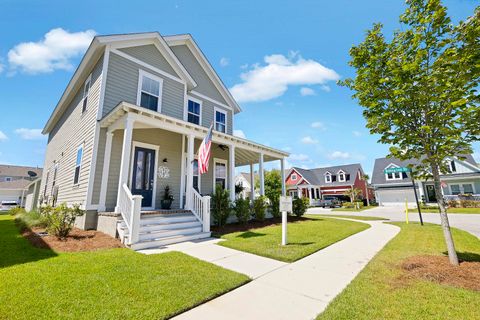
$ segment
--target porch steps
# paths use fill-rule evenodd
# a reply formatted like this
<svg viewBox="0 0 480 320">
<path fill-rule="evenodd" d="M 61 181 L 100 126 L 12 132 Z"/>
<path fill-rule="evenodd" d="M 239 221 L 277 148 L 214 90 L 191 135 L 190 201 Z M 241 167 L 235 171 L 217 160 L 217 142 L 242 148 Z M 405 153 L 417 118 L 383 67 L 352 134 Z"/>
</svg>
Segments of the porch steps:
<svg viewBox="0 0 480 320">
<path fill-rule="evenodd" d="M 139 242 L 129 246 L 135 250 L 158 248 L 170 244 L 200 239 L 210 237 L 211 232 L 202 232 L 202 224 L 198 220 L 193 213 L 188 211 L 180 213 L 170 213 L 166 214 L 160 213 L 151 214 L 141 215 L 139 235 Z M 129 237 L 128 230 L 124 222 L 120 220 L 117 227 L 122 242 L 127 243 Z"/>
</svg>

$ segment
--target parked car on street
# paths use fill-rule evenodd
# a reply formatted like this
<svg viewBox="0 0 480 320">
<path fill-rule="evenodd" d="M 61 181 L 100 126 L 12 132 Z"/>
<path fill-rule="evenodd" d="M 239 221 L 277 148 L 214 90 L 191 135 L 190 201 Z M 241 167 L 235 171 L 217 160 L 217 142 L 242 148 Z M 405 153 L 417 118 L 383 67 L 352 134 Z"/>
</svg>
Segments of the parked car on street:
<svg viewBox="0 0 480 320">
<path fill-rule="evenodd" d="M 6 211 L 10 210 L 10 209 L 18 206 L 18 203 L 15 201 L 7 200 L 3 200 L 5 201 L 1 201 L 0 206 L 0 211 Z"/>
<path fill-rule="evenodd" d="M 333 196 L 325 196 L 324 199 L 320 200 L 320 202 L 319 206 L 323 208 L 332 208 L 341 207 L 342 203 L 341 202 L 337 197 Z"/>
</svg>

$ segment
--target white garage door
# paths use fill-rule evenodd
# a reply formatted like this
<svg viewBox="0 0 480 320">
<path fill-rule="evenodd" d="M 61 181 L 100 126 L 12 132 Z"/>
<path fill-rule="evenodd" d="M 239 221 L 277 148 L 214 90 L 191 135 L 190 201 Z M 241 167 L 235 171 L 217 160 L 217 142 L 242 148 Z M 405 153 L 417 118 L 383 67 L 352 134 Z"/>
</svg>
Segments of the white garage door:
<svg viewBox="0 0 480 320">
<path fill-rule="evenodd" d="M 380 205 L 387 206 L 398 206 L 405 205 L 406 199 L 409 205 L 415 204 L 415 196 L 412 188 L 396 188 L 394 189 L 389 189 L 377 190 L 377 199 Z"/>
</svg>

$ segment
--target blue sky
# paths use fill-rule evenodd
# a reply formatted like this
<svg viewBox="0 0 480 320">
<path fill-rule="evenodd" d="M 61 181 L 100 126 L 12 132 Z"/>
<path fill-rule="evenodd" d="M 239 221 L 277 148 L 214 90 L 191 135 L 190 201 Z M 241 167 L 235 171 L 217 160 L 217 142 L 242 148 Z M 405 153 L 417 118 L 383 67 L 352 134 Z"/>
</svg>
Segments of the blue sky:
<svg viewBox="0 0 480 320">
<path fill-rule="evenodd" d="M 0 163 L 42 166 L 47 139 L 39 134 L 67 84 L 85 49 L 86 38 L 94 34 L 106 34 L 157 31 L 165 35 L 184 33 L 191 33 L 225 83 L 239 99 L 244 112 L 235 117 L 235 129 L 241 130 L 248 139 L 292 152 L 289 163 L 297 166 L 312 167 L 360 162 L 368 173 L 372 171 L 374 158 L 385 156 L 389 147 L 376 143 L 377 137 L 368 134 L 362 114 L 362 109 L 350 98 L 351 92 L 335 85 L 335 79 L 353 76 L 354 72 L 348 65 L 350 47 L 363 39 L 365 31 L 375 22 L 382 22 L 388 35 L 398 27 L 398 16 L 404 11 L 404 1 L 397 0 L 355 1 L 148 1 L 82 1 L 71 4 L 67 1 L 27 1 L 1 0 L 0 39 Z M 456 22 L 471 14 L 478 2 L 473 0 L 450 0 L 444 2 L 452 19 Z M 59 29 L 50 34 L 50 42 L 44 38 L 51 30 Z M 475 145 L 478 162 L 480 147 Z M 67 41 L 54 42 L 60 39 L 72 40 L 72 45 Z"/>
</svg>

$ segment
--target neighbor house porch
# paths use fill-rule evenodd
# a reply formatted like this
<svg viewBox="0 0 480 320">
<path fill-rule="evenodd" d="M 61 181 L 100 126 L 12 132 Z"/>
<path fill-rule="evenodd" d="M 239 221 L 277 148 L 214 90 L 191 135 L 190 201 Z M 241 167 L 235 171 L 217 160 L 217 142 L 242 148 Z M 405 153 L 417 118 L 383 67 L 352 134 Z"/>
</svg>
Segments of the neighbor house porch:
<svg viewBox="0 0 480 320">
<path fill-rule="evenodd" d="M 208 129 L 194 124 L 123 102 L 100 122 L 101 132 L 99 153 L 103 153 L 103 161 L 102 170 L 97 170 L 100 191 L 98 195 L 98 210 L 115 212 L 121 214 L 125 229 L 128 234 L 130 245 L 140 240 L 136 235 L 141 228 L 142 214 L 150 213 L 150 219 L 155 211 L 162 208 L 166 185 L 174 198 L 171 208 L 193 216 L 197 219 L 203 233 L 210 233 L 210 196 L 214 191 L 216 185 L 220 185 L 229 191 L 231 201 L 235 201 L 235 167 L 248 165 L 252 176 L 257 165 L 260 179 L 259 195 L 264 195 L 264 163 L 279 160 L 282 170 L 287 153 L 230 135 L 214 131 L 212 139 L 211 155 L 208 174 L 199 175 L 196 153 Z"/>
</svg>

